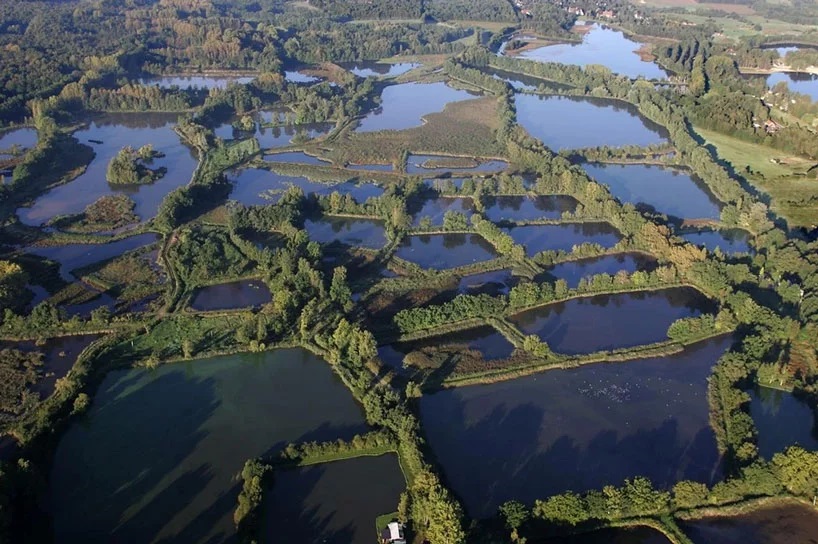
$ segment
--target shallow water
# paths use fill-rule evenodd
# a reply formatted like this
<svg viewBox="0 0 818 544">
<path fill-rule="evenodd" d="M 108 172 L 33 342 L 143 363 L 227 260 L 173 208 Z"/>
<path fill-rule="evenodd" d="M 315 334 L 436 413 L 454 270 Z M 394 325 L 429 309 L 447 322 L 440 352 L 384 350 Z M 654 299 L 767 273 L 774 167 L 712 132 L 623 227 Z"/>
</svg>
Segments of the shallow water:
<svg viewBox="0 0 818 544">
<path fill-rule="evenodd" d="M 621 239 L 621 235 L 614 227 L 607 223 L 568 223 L 570 224 L 547 225 L 532 225 L 504 228 L 517 244 L 525 245 L 528 256 L 533 256 L 542 251 L 553 250 L 571 251 L 574 246 L 584 243 L 594 243 L 606 248 L 612 247 Z"/>
<path fill-rule="evenodd" d="M 503 196 L 489 197 L 485 199 L 485 215 L 492 222 L 507 221 L 526 221 L 540 219 L 560 219 L 564 212 L 573 212 L 578 204 L 577 200 L 570 196 L 556 195 L 548 196 Z"/>
<path fill-rule="evenodd" d="M 385 227 L 382 221 L 328 216 L 316 221 L 306 220 L 304 228 L 308 233 L 311 240 L 326 244 L 337 242 L 347 245 L 375 249 L 381 249 L 386 243 Z"/>
<path fill-rule="evenodd" d="M 681 237 L 689 242 L 713 252 L 718 246 L 723 253 L 728 254 L 744 253 L 753 252 L 749 243 L 751 236 L 749 232 L 738 229 L 729 229 L 727 230 L 706 230 L 682 234 Z"/>
<path fill-rule="evenodd" d="M 382 63 L 370 61 L 355 61 L 357 62 L 339 63 L 339 65 L 359 77 L 397 77 L 421 65 L 414 63 Z"/>
<path fill-rule="evenodd" d="M 178 75 L 174 76 L 165 76 L 139 79 L 139 83 L 146 85 L 154 85 L 163 88 L 170 88 L 175 86 L 181 89 L 224 89 L 231 83 L 246 84 L 252 82 L 255 76 L 217 76 L 195 75 Z"/>
<path fill-rule="evenodd" d="M 758 431 L 758 444 L 759 454 L 769 461 L 775 453 L 781 452 L 791 445 L 798 444 L 808 450 L 818 451 L 818 434 L 815 427 L 815 416 L 813 411 L 806 402 L 797 398 L 792 393 L 763 387 L 757 386 L 747 392 L 751 395 L 750 412 Z"/>
<path fill-rule="evenodd" d="M 440 347 L 456 345 L 461 345 L 468 349 L 479 351 L 485 360 L 503 359 L 509 357 L 514 350 L 514 346 L 501 334 L 491 326 L 481 326 L 470 329 L 410 342 L 398 343 L 380 347 L 377 352 L 385 364 L 398 369 L 402 368 L 404 358 L 406 354 L 429 347 Z"/>
<path fill-rule="evenodd" d="M 476 234 L 438 234 L 434 235 L 416 235 L 405 237 L 394 254 L 400 258 L 417 264 L 424 268 L 443 269 L 457 267 L 493 259 L 498 256 L 493 246 L 482 237 Z"/>
<path fill-rule="evenodd" d="M 197 289 L 191 302 L 191 306 L 194 310 L 207 311 L 234 309 L 249 307 L 257 307 L 271 301 L 271 294 L 266 285 L 261 280 L 244 280 L 234 282 L 212 285 Z"/>
<path fill-rule="evenodd" d="M 599 274 L 615 275 L 618 271 L 624 271 L 632 273 L 638 270 L 650 271 L 656 268 L 657 264 L 655 259 L 644 254 L 632 253 L 622 253 L 599 257 L 565 262 L 555 265 L 547 270 L 547 274 L 557 279 L 564 279 L 570 288 L 575 288 L 581 279 L 590 277 Z"/>
</svg>

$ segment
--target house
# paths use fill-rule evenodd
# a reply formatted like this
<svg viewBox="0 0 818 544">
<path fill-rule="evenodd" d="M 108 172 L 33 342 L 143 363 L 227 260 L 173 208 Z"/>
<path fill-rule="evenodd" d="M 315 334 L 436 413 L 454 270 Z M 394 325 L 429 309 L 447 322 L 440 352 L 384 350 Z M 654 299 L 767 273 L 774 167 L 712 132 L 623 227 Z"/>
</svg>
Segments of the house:
<svg viewBox="0 0 818 544">
<path fill-rule="evenodd" d="M 383 529 L 381 536 L 382 543 L 387 544 L 406 544 L 403 527 L 400 523 L 393 521 L 387 525 L 387 527 Z"/>
</svg>

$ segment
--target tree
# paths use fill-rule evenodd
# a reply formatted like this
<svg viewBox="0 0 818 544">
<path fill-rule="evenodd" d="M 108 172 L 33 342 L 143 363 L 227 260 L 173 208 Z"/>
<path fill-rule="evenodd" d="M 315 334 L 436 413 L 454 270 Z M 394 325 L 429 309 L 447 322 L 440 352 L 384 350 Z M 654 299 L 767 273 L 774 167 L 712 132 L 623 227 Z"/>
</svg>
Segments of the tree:
<svg viewBox="0 0 818 544">
<path fill-rule="evenodd" d="M 351 291 L 347 284 L 347 271 L 345 267 L 339 266 L 334 269 L 329 292 L 330 299 L 346 312 L 352 308 Z"/>
<path fill-rule="evenodd" d="M 523 523 L 528 520 L 530 513 L 526 506 L 519 502 L 513 500 L 506 502 L 499 507 L 499 511 L 509 529 L 515 531 L 521 527 Z"/>
</svg>

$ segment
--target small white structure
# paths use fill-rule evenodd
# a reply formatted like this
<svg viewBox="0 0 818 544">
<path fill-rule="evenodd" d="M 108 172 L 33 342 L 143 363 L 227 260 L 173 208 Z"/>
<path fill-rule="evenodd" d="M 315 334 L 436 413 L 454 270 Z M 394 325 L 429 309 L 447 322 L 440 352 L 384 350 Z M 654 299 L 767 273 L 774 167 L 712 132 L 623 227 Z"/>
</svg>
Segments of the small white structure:
<svg viewBox="0 0 818 544">
<path fill-rule="evenodd" d="M 403 528 L 401 524 L 397 522 L 390 522 L 387 526 L 388 537 L 386 541 L 390 544 L 406 544 L 404 536 Z"/>
</svg>

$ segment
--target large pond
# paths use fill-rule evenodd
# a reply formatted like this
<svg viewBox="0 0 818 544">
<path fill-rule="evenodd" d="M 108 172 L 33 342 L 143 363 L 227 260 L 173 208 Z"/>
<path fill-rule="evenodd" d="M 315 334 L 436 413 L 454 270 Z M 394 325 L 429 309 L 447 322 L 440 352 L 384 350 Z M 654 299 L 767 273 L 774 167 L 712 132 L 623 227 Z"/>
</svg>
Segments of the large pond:
<svg viewBox="0 0 818 544">
<path fill-rule="evenodd" d="M 502 269 L 470 275 L 460 278 L 457 289 L 459 293 L 468 294 L 474 294 L 485 293 L 494 295 L 499 294 L 508 294 L 509 290 L 517 283 L 511 269 Z"/>
<path fill-rule="evenodd" d="M 32 128 L 21 128 L 3 132 L 4 131 L 0 131 L 0 157 L 2 157 L 4 152 L 10 151 L 14 148 L 21 150 L 33 148 L 37 143 L 38 135 L 36 130 Z"/>
<path fill-rule="evenodd" d="M 667 133 L 664 128 L 640 116 L 637 109 L 630 104 L 603 99 L 556 96 L 516 95 L 517 120 L 531 135 L 539 139 L 548 147 L 557 150 L 609 146 L 618 147 L 628 145 L 648 146 L 666 141 Z"/>
<path fill-rule="evenodd" d="M 544 225 L 517 226 L 503 229 L 514 239 L 515 243 L 524 245 L 529 256 L 548 250 L 555 251 L 571 251 L 574 246 L 584 243 L 594 243 L 606 248 L 612 247 L 621 239 L 621 235 L 614 227 L 607 223 L 576 223 L 572 224 Z"/>
<path fill-rule="evenodd" d="M 693 244 L 705 248 L 710 251 L 714 251 L 717 247 L 725 254 L 747 253 L 753 251 L 749 243 L 751 236 L 749 232 L 738 229 L 728 229 L 724 230 L 706 230 L 684 233 L 680 237 Z"/>
<path fill-rule="evenodd" d="M 769 461 L 775 453 L 780 453 L 791 445 L 798 444 L 809 450 L 818 451 L 818 433 L 816 433 L 815 418 L 813 411 L 807 403 L 798 399 L 791 393 L 774 389 L 757 386 L 748 392 L 751 397 L 750 412 L 758 431 L 758 444 L 759 453 Z"/>
<path fill-rule="evenodd" d="M 212 285 L 197 289 L 193 296 L 191 307 L 196 310 L 207 311 L 222 310 L 261 306 L 271 300 L 271 294 L 266 285 L 261 280 L 243 280 L 234 282 Z"/>
<path fill-rule="evenodd" d="M 67 184 L 56 187 L 36 200 L 32 207 L 19 209 L 18 214 L 22 222 L 28 225 L 39 225 L 58 215 L 79 213 L 101 196 L 120 193 L 127 195 L 135 201 L 135 212 L 143 221 L 155 215 L 163 198 L 174 189 L 190 182 L 197 160 L 192 150 L 185 146 L 173 130 L 177 114 L 136 113 L 132 114 L 109 114 L 92 121 L 89 127 L 76 131 L 74 135 L 79 141 L 92 147 L 96 155 L 83 174 Z M 165 176 L 153 183 L 133 186 L 115 186 L 107 183 L 106 174 L 109 161 L 125 146 L 139 147 L 151 143 L 155 150 L 165 154 L 164 158 L 156 158 L 150 168 L 166 167 L 167 172 Z"/>
<path fill-rule="evenodd" d="M 645 45 L 630 39 L 621 32 L 594 23 L 588 32 L 584 33 L 582 42 L 578 44 L 555 44 L 523 52 L 519 57 L 544 62 L 553 62 L 583 66 L 594 64 L 607 66 L 614 73 L 633 78 L 664 79 L 668 74 L 655 63 L 642 60 L 637 51 Z"/>
<path fill-rule="evenodd" d="M 202 75 L 173 75 L 168 76 L 145 78 L 140 79 L 139 83 L 146 85 L 158 86 L 165 89 L 175 87 L 182 89 L 225 89 L 230 83 L 247 84 L 254 80 L 254 76 L 246 75 L 224 76 Z"/>
<path fill-rule="evenodd" d="M 206 360 L 162 366 L 152 371 L 137 369 L 111 372 L 103 381 L 88 414 L 68 429 L 57 449 L 51 474 L 51 504 L 56 542 L 178 542 L 193 543 L 236 542 L 232 517 L 241 483 L 235 479 L 247 459 L 268 454 L 294 441 L 347 439 L 367 430 L 361 410 L 327 364 L 302 349 L 219 357 Z"/>
<path fill-rule="evenodd" d="M 60 264 L 60 275 L 64 280 L 71 282 L 75 280 L 72 271 L 95 263 L 111 259 L 124 253 L 153 243 L 158 240 L 158 235 L 151 233 L 146 233 L 103 244 L 72 244 L 59 246 L 39 247 L 26 248 L 25 252 L 52 260 Z"/>
<path fill-rule="evenodd" d="M 499 172 L 508 168 L 508 162 L 500 160 L 491 160 L 454 158 L 438 155 L 410 155 L 407 162 L 407 173 L 412 174 L 432 174 L 437 175 L 452 172 L 457 174 Z M 464 166 L 456 165 L 451 167 L 445 164 L 451 161 L 455 161 L 450 164 L 457 164 L 457 161 L 465 161 Z M 435 166 L 436 163 L 445 165 L 443 166 Z M 470 161 L 473 165 L 465 166 Z"/>
<path fill-rule="evenodd" d="M 341 67 L 360 77 L 397 77 L 421 65 L 414 63 L 383 63 L 371 61 L 355 61 L 357 62 L 339 63 Z"/>
<path fill-rule="evenodd" d="M 422 116 L 443 110 L 446 104 L 471 98 L 476 96 L 466 91 L 453 89 L 442 82 L 429 84 L 409 83 L 389 86 L 384 89 L 381 96 L 382 101 L 381 106 L 361 120 L 357 132 L 370 132 L 384 130 L 402 130 L 422 125 Z"/>
<path fill-rule="evenodd" d="M 335 126 L 331 123 L 316 123 L 296 125 L 264 126 L 261 122 L 257 124 L 254 132 L 236 130 L 229 121 L 214 129 L 214 135 L 225 140 L 246 139 L 254 136 L 259 142 L 261 150 L 287 146 L 296 141 L 307 141 L 328 134 Z"/>
<path fill-rule="evenodd" d="M 548 270 L 547 274 L 556 279 L 564 279 L 570 288 L 575 288 L 581 279 L 590 277 L 599 274 L 615 275 L 618 271 L 624 271 L 630 273 L 637 271 L 650 271 L 656 268 L 656 260 L 648 255 L 634 253 L 623 253 L 594 258 L 559 263 Z"/>
<path fill-rule="evenodd" d="M 513 315 L 509 319 L 526 334 L 535 334 L 550 346 L 553 351 L 566 354 L 579 354 L 637 346 L 666 340 L 669 325 L 677 319 L 697 316 L 705 312 L 715 311 L 714 304 L 692 288 L 675 288 L 656 291 L 589 296 L 540 307 Z"/>
<path fill-rule="evenodd" d="M 335 217 L 327 216 L 317 221 L 307 220 L 304 227 L 309 235 L 310 239 L 325 244 L 337 242 L 347 245 L 375 249 L 381 249 L 386 243 L 385 225 L 382 221 L 366 219 L 354 219 L 343 217 Z"/>
<path fill-rule="evenodd" d="M 527 503 L 569 490 L 580 492 L 622 482 L 638 474 L 650 478 L 656 485 L 667 487 L 684 478 L 710 483 L 719 477 L 719 457 L 708 414 L 707 379 L 714 364 L 731 343 L 725 337 L 696 344 L 678 355 L 620 363 L 598 364 L 567 370 L 555 370 L 499 383 L 444 390 L 421 398 L 420 407 L 423 429 L 449 483 L 464 502 L 469 515 L 482 518 L 493 515 L 500 504 L 513 498 Z"/>
<path fill-rule="evenodd" d="M 228 177 L 233 185 L 229 198 L 248 206 L 253 205 L 264 205 L 277 202 L 290 186 L 300 187 L 306 193 L 319 192 L 329 189 L 329 185 L 311 181 L 305 177 L 281 175 L 268 170 L 250 168 L 230 173 Z"/>
<path fill-rule="evenodd" d="M 818 532 L 818 515 L 814 509 L 806 505 L 793 503 L 785 505 L 765 507 L 740 516 L 714 518 L 690 522 L 680 523 L 680 527 L 695 543 L 718 544 L 810 544 L 815 543 Z"/>
<path fill-rule="evenodd" d="M 818 101 L 818 75 L 806 73 L 780 73 L 774 73 L 768 76 L 766 81 L 769 88 L 773 87 L 780 82 L 786 83 L 790 91 L 810 96 L 813 101 Z"/>
<path fill-rule="evenodd" d="M 671 541 L 661 533 L 649 527 L 625 527 L 621 528 L 616 528 L 604 529 L 597 531 L 558 538 L 549 539 L 538 541 L 542 544 L 671 544 Z"/>
<path fill-rule="evenodd" d="M 720 217 L 720 203 L 711 193 L 704 182 L 697 177 L 676 169 L 647 165 L 612 165 L 584 164 L 583 167 L 590 177 L 603 184 L 607 185 L 614 196 L 623 202 L 646 205 L 659 213 L 679 218 L 716 219 Z"/>
<path fill-rule="evenodd" d="M 452 268 L 489 260 L 498 256 L 494 247 L 481 236 L 476 234 L 441 234 L 437 235 L 417 235 L 405 237 L 394 254 L 400 258 L 417 264 L 425 268 L 441 269 Z"/>
<path fill-rule="evenodd" d="M 464 214 L 467 219 L 474 213 L 474 204 L 471 198 L 438 197 L 426 200 L 421 208 L 414 214 L 413 225 L 417 226 L 424 217 L 430 219 L 433 225 L 442 225 L 445 213 L 449 211 L 456 212 Z"/>
<path fill-rule="evenodd" d="M 485 214 L 488 219 L 494 222 L 505 221 L 524 221 L 540 219 L 560 219 L 565 212 L 573 212 L 576 208 L 578 203 L 573 197 L 560 195 L 551 195 L 549 196 L 504 196 L 486 197 L 485 202 Z"/>
<path fill-rule="evenodd" d="M 376 457 L 365 457 L 275 472 L 272 488 L 265 494 L 262 542 L 269 543 L 371 544 L 376 542 L 375 521 L 378 516 L 394 511 L 406 486 L 397 456 L 389 454 Z"/>
<path fill-rule="evenodd" d="M 398 343 L 380 347 L 378 353 L 384 363 L 394 368 L 402 368 L 404 356 L 413 351 L 435 347 L 458 346 L 467 349 L 479 351 L 485 360 L 503 359 L 509 357 L 514 350 L 514 346 L 501 334 L 492 327 L 488 326 L 481 326 L 475 328 L 410 342 Z"/>
</svg>

